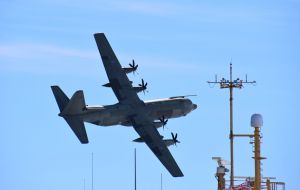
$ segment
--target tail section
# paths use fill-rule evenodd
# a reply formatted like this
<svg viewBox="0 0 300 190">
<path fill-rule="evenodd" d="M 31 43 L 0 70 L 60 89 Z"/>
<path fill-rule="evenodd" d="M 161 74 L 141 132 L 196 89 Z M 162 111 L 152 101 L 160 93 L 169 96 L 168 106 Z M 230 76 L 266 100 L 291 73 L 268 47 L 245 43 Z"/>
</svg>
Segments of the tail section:
<svg viewBox="0 0 300 190">
<path fill-rule="evenodd" d="M 61 113 L 65 107 L 66 107 L 70 100 L 69 99 L 65 94 L 60 88 L 59 86 L 51 86 L 52 91 L 55 97 L 57 103 Z"/>
<path fill-rule="evenodd" d="M 84 112 L 86 106 L 84 98 L 83 91 L 76 91 L 70 100 L 61 89 L 57 86 L 51 86 L 51 88 L 55 97 L 57 103 L 60 110 L 60 112 L 59 116 L 63 117 L 69 125 L 75 134 L 82 144 L 84 144 L 88 143 L 88 139 L 85 128 L 82 118 L 81 114 Z"/>
<path fill-rule="evenodd" d="M 77 116 L 65 116 L 64 118 L 71 128 L 75 134 L 82 144 L 87 144 L 89 142 L 88 139 L 85 127 L 83 121 Z"/>
<path fill-rule="evenodd" d="M 61 113 L 61 116 L 68 115 L 73 115 L 80 114 L 85 110 L 86 106 L 84 98 L 83 91 L 81 90 L 77 91 L 76 91 L 72 97 L 69 102 L 65 107 Z"/>
</svg>

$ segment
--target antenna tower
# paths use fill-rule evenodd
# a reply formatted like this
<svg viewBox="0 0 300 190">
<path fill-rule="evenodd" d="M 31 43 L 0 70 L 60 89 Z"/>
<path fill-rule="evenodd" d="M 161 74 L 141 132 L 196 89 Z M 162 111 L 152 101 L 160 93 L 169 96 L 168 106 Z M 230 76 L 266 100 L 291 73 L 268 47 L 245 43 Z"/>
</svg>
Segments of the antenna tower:
<svg viewBox="0 0 300 190">
<path fill-rule="evenodd" d="M 161 172 L 161 190 L 163 189 L 163 177 Z"/>
<path fill-rule="evenodd" d="M 91 159 L 92 163 L 91 162 L 92 166 L 91 170 L 92 180 L 92 190 L 93 190 L 93 184 L 94 186 L 93 181 L 93 176 L 94 178 L 93 173 L 94 173 L 93 168 L 93 151 L 92 154 L 92 161 Z"/>
<path fill-rule="evenodd" d="M 137 190 L 137 178 L 136 165 L 136 147 L 134 150 L 134 176 L 135 190 Z"/>
<path fill-rule="evenodd" d="M 83 180 L 84 184 L 83 185 L 83 189 L 85 190 L 85 177 Z"/>
<path fill-rule="evenodd" d="M 230 93 L 230 100 L 229 98 L 230 104 L 230 132 L 229 136 L 230 142 L 230 161 L 231 165 L 230 172 L 230 186 L 233 187 L 234 185 L 234 163 L 233 144 L 233 139 L 234 135 L 233 130 L 233 89 L 235 88 L 239 88 L 240 90 L 243 86 L 243 84 L 254 84 L 257 82 L 255 81 L 248 81 L 247 76 L 245 81 L 241 80 L 238 77 L 236 80 L 232 80 L 232 63 L 230 63 L 230 80 L 226 80 L 225 78 L 222 78 L 219 82 L 216 75 L 215 80 L 214 82 L 210 81 L 207 81 L 209 85 L 210 84 L 219 84 L 221 89 L 228 88 Z"/>
</svg>

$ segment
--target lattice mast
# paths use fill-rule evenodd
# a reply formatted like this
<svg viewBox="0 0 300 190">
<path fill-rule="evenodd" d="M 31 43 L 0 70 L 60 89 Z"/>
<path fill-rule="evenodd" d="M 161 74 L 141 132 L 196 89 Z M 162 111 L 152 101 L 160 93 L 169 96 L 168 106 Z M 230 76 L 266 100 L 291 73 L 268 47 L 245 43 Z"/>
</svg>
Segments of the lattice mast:
<svg viewBox="0 0 300 190">
<path fill-rule="evenodd" d="M 214 82 L 210 81 L 206 81 L 210 84 L 219 84 L 221 89 L 228 88 L 230 93 L 230 99 L 229 97 L 230 105 L 230 132 L 229 136 L 230 142 L 230 161 L 231 165 L 230 172 L 230 186 L 233 187 L 234 185 L 234 153 L 233 148 L 234 150 L 233 143 L 233 139 L 234 135 L 233 130 L 233 89 L 235 88 L 239 88 L 240 90 L 243 86 L 243 84 L 254 84 L 257 82 L 255 81 L 249 81 L 247 80 L 247 76 L 246 74 L 246 79 L 245 81 L 241 80 L 238 77 L 236 80 L 232 80 L 232 63 L 230 63 L 230 80 L 225 80 L 227 79 L 223 78 L 219 81 L 218 81 L 216 76 Z"/>
</svg>

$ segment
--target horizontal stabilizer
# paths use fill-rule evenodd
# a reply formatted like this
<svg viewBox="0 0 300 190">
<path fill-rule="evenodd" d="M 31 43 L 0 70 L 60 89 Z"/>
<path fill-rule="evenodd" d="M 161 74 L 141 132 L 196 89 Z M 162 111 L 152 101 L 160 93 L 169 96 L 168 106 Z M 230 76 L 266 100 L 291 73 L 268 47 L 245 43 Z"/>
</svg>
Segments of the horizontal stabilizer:
<svg viewBox="0 0 300 190">
<path fill-rule="evenodd" d="M 71 128 L 75 134 L 82 144 L 87 144 L 89 142 L 88 139 L 85 127 L 83 121 L 77 116 L 66 116 L 64 118 Z"/>
</svg>

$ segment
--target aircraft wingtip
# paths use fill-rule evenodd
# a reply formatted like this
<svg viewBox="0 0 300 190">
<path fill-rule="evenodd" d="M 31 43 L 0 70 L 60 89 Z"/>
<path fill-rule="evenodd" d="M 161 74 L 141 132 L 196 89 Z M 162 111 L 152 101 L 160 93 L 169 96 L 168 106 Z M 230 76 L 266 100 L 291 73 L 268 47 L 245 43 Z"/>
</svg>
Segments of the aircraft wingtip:
<svg viewBox="0 0 300 190">
<path fill-rule="evenodd" d="M 104 33 L 94 33 L 94 36 L 104 35 Z"/>
<path fill-rule="evenodd" d="M 81 144 L 88 144 L 90 142 L 87 140 L 85 141 L 81 141 Z"/>
</svg>

